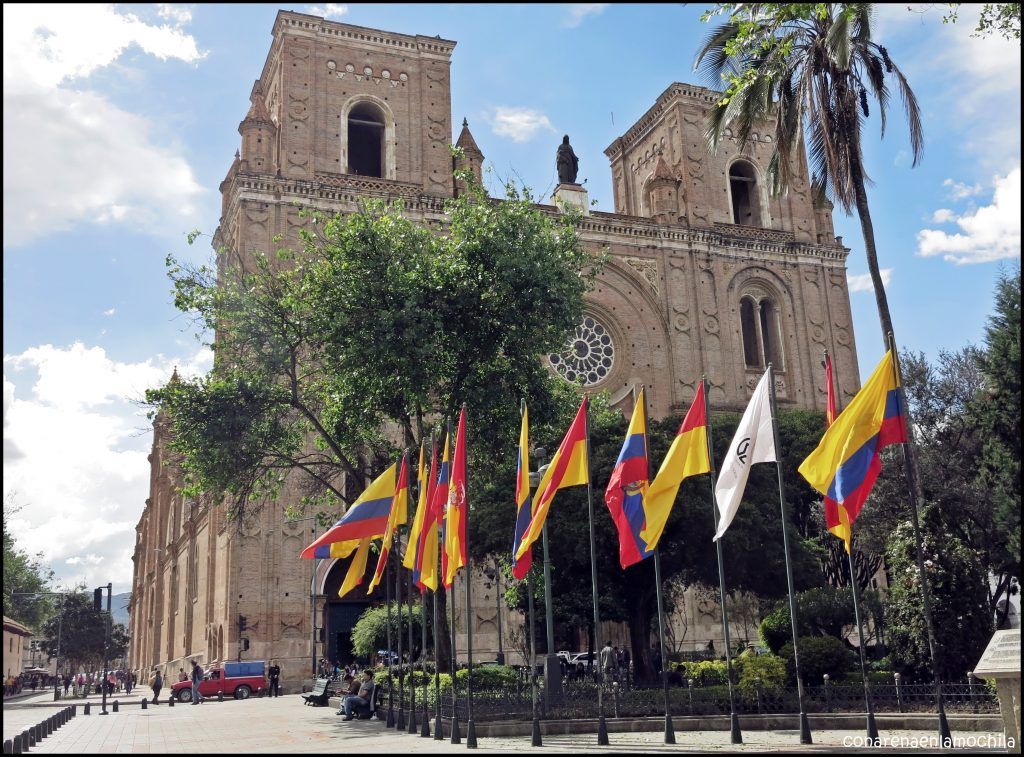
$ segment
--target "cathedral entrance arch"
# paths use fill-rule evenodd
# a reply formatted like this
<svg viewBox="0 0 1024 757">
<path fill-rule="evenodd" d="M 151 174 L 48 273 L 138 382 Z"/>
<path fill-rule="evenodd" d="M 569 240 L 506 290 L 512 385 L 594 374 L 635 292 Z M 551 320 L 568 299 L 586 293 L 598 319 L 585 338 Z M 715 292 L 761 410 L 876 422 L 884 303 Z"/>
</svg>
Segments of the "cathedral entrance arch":
<svg viewBox="0 0 1024 757">
<path fill-rule="evenodd" d="M 383 582 L 376 587 L 371 595 L 367 595 L 366 591 L 370 578 L 370 572 L 376 564 L 375 560 L 370 560 L 367 567 L 367 574 L 360 585 L 355 587 L 342 598 L 338 598 L 338 592 L 343 582 L 352 558 L 336 559 L 328 569 L 323 581 L 322 589 L 326 599 L 322 617 L 323 637 L 323 656 L 330 662 L 337 662 L 341 667 L 357 659 L 358 663 L 369 664 L 369 660 L 358 658 L 354 653 L 351 636 L 354 626 L 365 610 L 373 606 L 383 604 L 385 598 Z"/>
</svg>

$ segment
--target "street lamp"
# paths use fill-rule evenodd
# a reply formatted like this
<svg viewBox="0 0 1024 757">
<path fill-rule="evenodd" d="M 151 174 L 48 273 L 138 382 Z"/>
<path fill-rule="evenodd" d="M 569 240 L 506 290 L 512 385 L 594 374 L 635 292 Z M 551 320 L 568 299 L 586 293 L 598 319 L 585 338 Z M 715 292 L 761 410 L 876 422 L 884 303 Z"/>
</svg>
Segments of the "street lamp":
<svg viewBox="0 0 1024 757">
<path fill-rule="evenodd" d="M 500 571 L 498 559 L 499 558 L 495 557 L 494 564 L 494 568 L 484 568 L 483 571 L 485 576 L 489 579 L 494 581 L 495 597 L 497 620 L 498 652 L 495 660 L 501 665 L 505 665 L 505 657 L 503 649 L 503 638 L 501 612 Z"/>
</svg>

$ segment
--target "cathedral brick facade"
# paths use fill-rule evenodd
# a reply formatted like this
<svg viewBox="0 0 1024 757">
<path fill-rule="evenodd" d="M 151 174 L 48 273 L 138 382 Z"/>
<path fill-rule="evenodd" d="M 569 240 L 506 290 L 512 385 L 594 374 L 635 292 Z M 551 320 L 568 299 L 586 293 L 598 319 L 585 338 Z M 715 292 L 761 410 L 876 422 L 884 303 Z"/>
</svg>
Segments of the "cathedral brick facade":
<svg viewBox="0 0 1024 757">
<path fill-rule="evenodd" d="M 741 411 L 768 362 L 773 362 L 780 406 L 825 409 L 821 350 L 833 354 L 842 404 L 860 388 L 842 240 L 834 236 L 830 204 L 813 187 L 802 155 L 789 193 L 778 197 L 769 194 L 764 176 L 772 148 L 769 128 L 741 147 L 728 131 L 716 154 L 708 153 L 701 133 L 717 93 L 700 87 L 673 82 L 642 117 L 607 148 L 616 212 L 591 211 L 583 187 L 562 184 L 544 211 L 558 214 L 560 202 L 574 202 L 585 210 L 579 231 L 587 250 L 608 252 L 610 261 L 586 299 L 585 316 L 564 352 L 545 357 L 552 371 L 596 391 L 608 390 L 613 404 L 627 411 L 632 384 L 646 385 L 654 418 L 680 413 L 689 405 L 702 374 L 709 378 L 712 409 Z M 453 179 L 452 141 L 464 150 L 463 165 L 479 176 L 485 156 L 465 123 L 454 137 L 449 89 L 454 41 L 375 30 L 279 11 L 266 64 L 251 90 L 251 107 L 239 127 L 241 146 L 222 184 L 222 215 L 214 240 L 222 266 L 244 264 L 254 252 L 299 245 L 300 205 L 331 213 L 354 211 L 363 197 L 401 198 L 409 215 L 424 223 L 443 223 L 443 202 L 463 189 Z M 282 504 L 267 506 L 248 523 L 228 522 L 222 509 L 181 497 L 180 475 L 166 446 L 167 429 L 160 419 L 155 425 L 150 496 L 139 522 L 131 611 L 131 668 L 175 670 L 188 660 L 275 659 L 282 665 L 284 689 L 294 691 L 310 676 L 313 627 L 326 629 L 315 654 L 344 657 L 342 632 L 366 603 L 335 601 L 339 570 L 333 561 L 302 561 L 296 555 L 313 538 L 310 522 L 286 523 Z M 479 571 L 475 575 L 474 658 L 493 659 L 498 646 L 494 590 Z M 721 638 L 713 609 L 689 620 L 695 641 Z M 504 619 L 505 652 L 512 651 L 507 630 L 516 617 Z"/>
</svg>

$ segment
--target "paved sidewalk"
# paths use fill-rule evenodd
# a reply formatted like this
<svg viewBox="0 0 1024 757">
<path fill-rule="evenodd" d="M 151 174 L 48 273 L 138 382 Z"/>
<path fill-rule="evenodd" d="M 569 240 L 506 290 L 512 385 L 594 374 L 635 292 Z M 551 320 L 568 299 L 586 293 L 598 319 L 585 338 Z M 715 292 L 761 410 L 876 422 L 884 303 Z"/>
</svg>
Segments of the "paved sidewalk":
<svg viewBox="0 0 1024 757">
<path fill-rule="evenodd" d="M 214 701 L 199 705 L 151 706 L 144 712 L 137 704 L 123 706 L 119 712 L 99 717 L 97 705 L 90 716 L 79 715 L 33 748 L 32 753 L 377 753 L 464 753 L 465 723 L 461 746 L 386 729 L 379 720 L 343 722 L 331 708 L 306 707 L 297 694 L 278 698 Z M 734 751 L 727 732 L 677 733 L 678 744 L 669 748 L 662 743 L 662 733 L 612 733 L 608 747 L 597 747 L 595 734 L 547 736 L 543 748 L 532 748 L 528 737 L 479 739 L 479 752 L 496 753 L 548 752 L 621 754 L 631 752 Z M 750 752 L 779 751 L 810 752 L 851 751 L 843 748 L 844 740 L 863 736 L 861 731 L 815 731 L 815 746 L 801 746 L 796 731 L 748 731 L 739 750 Z M 29 724 L 19 725 L 27 716 L 34 724 L 56 710 L 32 705 L 3 708 L 5 741 Z M 885 731 L 883 736 L 931 737 L 932 733 Z M 996 734 L 953 733 L 975 739 Z"/>
</svg>

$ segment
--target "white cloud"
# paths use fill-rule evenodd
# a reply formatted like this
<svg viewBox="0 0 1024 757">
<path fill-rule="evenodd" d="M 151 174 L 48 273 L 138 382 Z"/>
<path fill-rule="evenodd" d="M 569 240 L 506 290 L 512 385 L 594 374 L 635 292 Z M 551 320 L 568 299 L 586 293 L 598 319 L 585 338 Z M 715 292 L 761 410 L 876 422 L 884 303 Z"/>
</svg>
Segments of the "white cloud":
<svg viewBox="0 0 1024 757">
<path fill-rule="evenodd" d="M 491 122 L 493 134 L 504 137 L 509 137 L 516 142 L 526 142 L 542 130 L 555 131 L 548 117 L 535 109 L 498 106 L 488 120 Z"/>
<path fill-rule="evenodd" d="M 84 80 L 96 71 L 114 63 L 129 47 L 135 46 L 159 59 L 197 63 L 202 57 L 193 38 L 176 27 L 151 25 L 110 5 L 5 5 L 3 9 L 4 195 L 4 244 L 18 245 L 51 232 L 67 230 L 81 223 L 127 223 L 160 231 L 179 230 L 198 213 L 198 200 L 203 191 L 178 147 L 154 144 L 151 121 L 115 106 L 102 95 L 87 88 Z M 179 11 L 172 19 L 181 24 L 184 11 Z"/>
<path fill-rule="evenodd" d="M 950 178 L 943 180 L 943 186 L 948 187 L 950 199 L 959 200 L 978 194 L 982 191 L 982 186 L 978 183 L 970 185 L 961 182 L 957 182 Z"/>
<path fill-rule="evenodd" d="M 955 220 L 956 214 L 950 209 L 943 208 L 937 210 L 933 213 L 932 222 L 942 224 Z"/>
<path fill-rule="evenodd" d="M 925 229 L 918 232 L 918 255 L 924 257 L 942 255 L 945 260 L 959 264 L 983 263 L 1002 259 L 1020 257 L 1021 251 L 1021 168 L 1019 164 L 1005 176 L 994 178 L 994 190 L 991 204 L 970 211 L 950 219 L 955 221 L 963 233 L 950 234 L 941 230 Z"/>
<path fill-rule="evenodd" d="M 189 23 L 192 19 L 192 6 L 177 4 L 157 4 L 157 11 L 160 18 L 174 22 L 175 24 L 182 25 Z"/>
<path fill-rule="evenodd" d="M 870 273 L 855 275 L 848 273 L 848 287 L 850 292 L 873 292 L 874 289 Z M 891 281 L 893 268 L 884 268 L 879 271 L 884 286 L 888 287 Z"/>
<path fill-rule="evenodd" d="M 108 317 L 111 316 L 115 315 L 116 311 L 116 308 L 110 308 L 110 309 L 103 311 L 103 315 Z"/>
<path fill-rule="evenodd" d="M 321 6 L 316 5 L 310 6 L 306 6 L 305 13 L 327 19 L 335 18 L 336 19 L 347 15 L 349 9 L 347 5 L 343 4 L 328 3 Z"/>
<path fill-rule="evenodd" d="M 136 525 L 149 490 L 149 453 L 152 441 L 151 425 L 145 416 L 146 410 L 135 403 L 147 388 L 165 384 L 175 364 L 183 376 L 202 374 L 212 366 L 212 352 L 204 348 L 190 358 L 174 360 L 161 356 L 132 364 L 112 360 L 103 349 L 77 343 L 69 347 L 42 345 L 4 358 L 4 491 L 24 508 L 10 524 L 20 547 L 32 554 L 40 551 L 56 572 L 58 581 L 66 585 L 82 581 L 95 586 L 111 581 L 126 590 L 130 586 Z"/>
<path fill-rule="evenodd" d="M 611 3 L 570 3 L 568 6 L 568 14 L 562 25 L 570 28 L 577 27 L 589 16 L 601 14 Z"/>
</svg>

